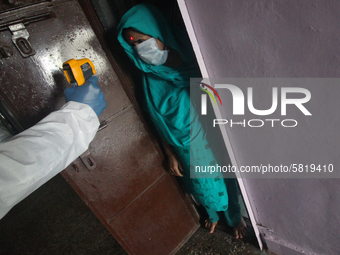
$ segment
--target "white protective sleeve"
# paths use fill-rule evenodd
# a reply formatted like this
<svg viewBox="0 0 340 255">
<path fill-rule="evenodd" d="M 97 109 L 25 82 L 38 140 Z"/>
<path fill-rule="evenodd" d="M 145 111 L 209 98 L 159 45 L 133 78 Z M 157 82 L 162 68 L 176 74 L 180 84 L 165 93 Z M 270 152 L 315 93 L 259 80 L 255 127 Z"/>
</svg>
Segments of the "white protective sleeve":
<svg viewBox="0 0 340 255">
<path fill-rule="evenodd" d="M 60 110 L 53 112 L 34 126 L 15 136 L 4 143 L 0 144 L 0 219 L 15 205 L 65 168 L 88 148 L 89 144 L 93 139 L 99 127 L 99 121 L 97 116 L 90 106 L 84 104 L 70 101 Z"/>
</svg>

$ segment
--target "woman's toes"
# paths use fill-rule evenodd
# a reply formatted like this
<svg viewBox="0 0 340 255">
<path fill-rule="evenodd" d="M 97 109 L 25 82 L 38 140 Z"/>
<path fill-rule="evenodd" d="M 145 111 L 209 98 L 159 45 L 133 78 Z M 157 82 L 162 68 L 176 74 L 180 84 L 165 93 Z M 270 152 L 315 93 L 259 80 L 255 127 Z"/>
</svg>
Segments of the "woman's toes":
<svg viewBox="0 0 340 255">
<path fill-rule="evenodd" d="M 209 220 L 205 220 L 205 228 L 208 228 L 210 233 L 213 233 L 218 222 L 213 223 Z"/>
<path fill-rule="evenodd" d="M 243 219 L 243 217 L 238 225 L 234 227 L 234 232 L 236 239 L 241 238 L 243 238 L 246 234 L 246 230 L 247 226 Z"/>
<path fill-rule="evenodd" d="M 210 229 L 210 230 L 211 235 L 214 231 L 217 224 L 217 222 L 213 223 L 212 222 Z"/>
</svg>

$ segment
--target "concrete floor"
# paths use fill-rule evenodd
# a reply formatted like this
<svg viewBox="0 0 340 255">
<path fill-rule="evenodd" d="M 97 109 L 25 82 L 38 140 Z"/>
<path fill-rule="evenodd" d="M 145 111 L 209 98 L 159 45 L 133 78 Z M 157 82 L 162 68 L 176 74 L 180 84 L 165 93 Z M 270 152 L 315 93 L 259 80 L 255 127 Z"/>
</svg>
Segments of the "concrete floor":
<svg viewBox="0 0 340 255">
<path fill-rule="evenodd" d="M 23 254 L 46 254 L 50 255 L 57 254 L 108 254 L 117 255 L 126 253 L 105 228 L 87 207 L 63 178 L 58 175 L 19 204 L 8 214 L 0 221 L 0 254 L 8 255 Z M 231 235 L 226 233 L 225 230 L 220 228 L 210 235 L 206 229 L 200 228 L 182 248 L 178 253 L 179 255 L 190 254 L 267 254 L 250 244 L 239 240 L 235 240 Z"/>
<path fill-rule="evenodd" d="M 220 230 L 216 230 L 212 235 L 205 228 L 200 228 L 191 238 L 181 249 L 177 254 L 180 255 L 220 255 L 224 254 L 241 255 L 245 254 L 250 255 L 268 255 L 267 251 L 261 251 L 250 243 L 246 243 L 241 240 L 237 240 L 232 236 L 224 231 Z"/>
</svg>

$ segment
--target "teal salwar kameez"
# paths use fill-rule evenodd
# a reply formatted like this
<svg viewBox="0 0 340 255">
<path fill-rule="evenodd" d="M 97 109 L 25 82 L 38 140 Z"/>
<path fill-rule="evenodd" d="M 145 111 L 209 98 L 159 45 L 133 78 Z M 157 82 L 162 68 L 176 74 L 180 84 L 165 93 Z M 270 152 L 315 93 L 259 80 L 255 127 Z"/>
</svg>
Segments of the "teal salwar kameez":
<svg viewBox="0 0 340 255">
<path fill-rule="evenodd" d="M 157 129 L 165 141 L 172 146 L 179 158 L 184 169 L 183 180 L 188 191 L 197 198 L 206 209 L 212 222 L 216 222 L 218 218 L 217 211 L 223 211 L 230 226 L 236 226 L 241 220 L 240 208 L 237 201 L 237 194 L 238 188 L 235 179 L 224 179 L 220 173 L 209 174 L 209 178 L 205 178 L 207 173 L 194 173 L 194 166 L 213 165 L 217 162 L 206 138 L 206 133 L 195 111 L 195 105 L 191 105 L 190 96 L 190 78 L 201 77 L 187 34 L 178 28 L 171 22 L 165 19 L 163 15 L 153 6 L 145 4 L 140 4 L 129 10 L 122 18 L 118 27 L 118 39 L 129 57 L 144 74 L 143 86 L 145 97 L 145 105 Z M 166 45 L 180 53 L 183 62 L 181 66 L 177 68 L 161 65 L 156 66 L 148 64 L 141 60 L 132 46 L 126 42 L 122 35 L 125 28 L 132 28 L 142 33 L 158 39 Z M 190 170 L 193 175 L 190 177 Z"/>
</svg>

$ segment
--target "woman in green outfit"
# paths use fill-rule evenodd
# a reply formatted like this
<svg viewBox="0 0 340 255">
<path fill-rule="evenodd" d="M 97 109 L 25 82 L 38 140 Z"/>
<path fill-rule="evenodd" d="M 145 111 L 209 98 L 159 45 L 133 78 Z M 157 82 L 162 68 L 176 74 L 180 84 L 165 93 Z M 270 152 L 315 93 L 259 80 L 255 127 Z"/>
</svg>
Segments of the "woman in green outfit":
<svg viewBox="0 0 340 255">
<path fill-rule="evenodd" d="M 204 206 L 208 213 L 209 219 L 206 224 L 212 234 L 219 218 L 217 212 L 223 212 L 229 225 L 233 227 L 236 238 L 243 237 L 247 228 L 241 216 L 240 209 L 237 199 L 237 185 L 235 179 L 224 179 L 220 173 L 209 174 L 203 173 L 194 173 L 193 166 L 215 165 L 216 160 L 208 142 L 206 138 L 206 133 L 195 111 L 195 105 L 191 105 L 190 94 L 190 78 L 201 77 L 188 35 L 165 18 L 155 7 L 145 4 L 140 4 L 130 9 L 122 18 L 118 26 L 118 39 L 128 56 L 140 70 L 144 72 L 143 86 L 146 108 L 157 129 L 165 142 L 166 153 L 169 158 L 171 173 L 183 177 L 186 188 Z"/>
</svg>

